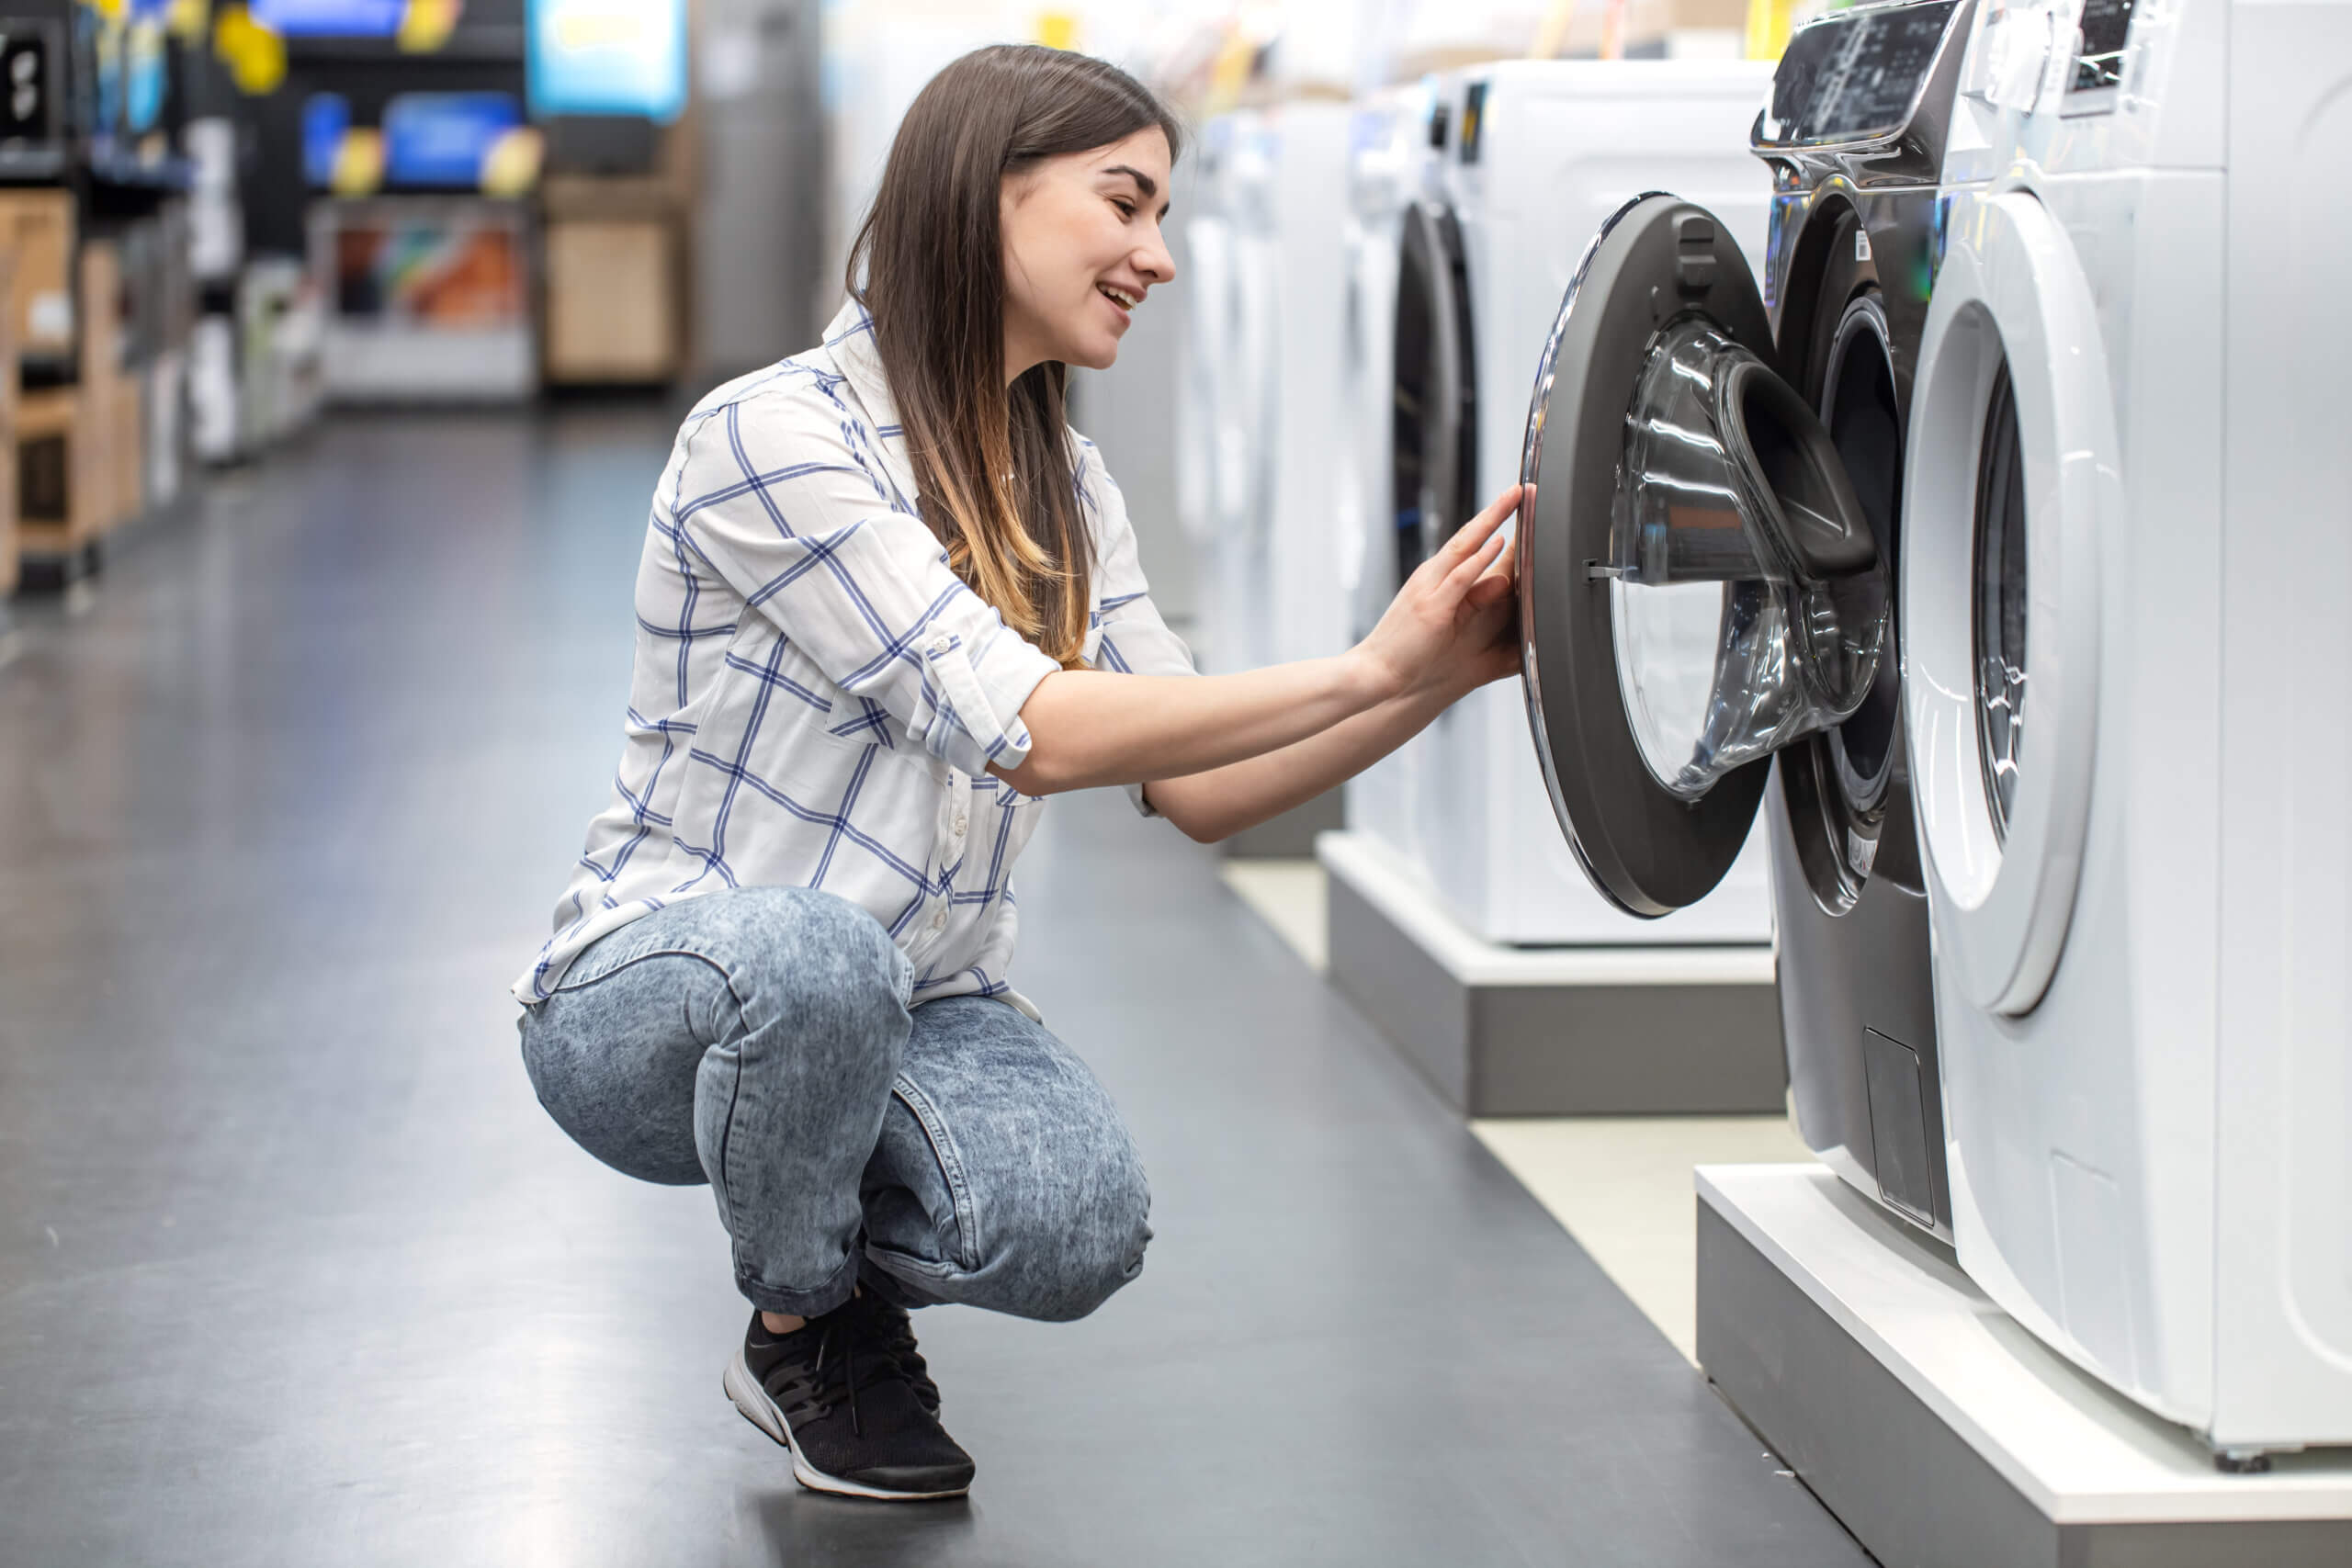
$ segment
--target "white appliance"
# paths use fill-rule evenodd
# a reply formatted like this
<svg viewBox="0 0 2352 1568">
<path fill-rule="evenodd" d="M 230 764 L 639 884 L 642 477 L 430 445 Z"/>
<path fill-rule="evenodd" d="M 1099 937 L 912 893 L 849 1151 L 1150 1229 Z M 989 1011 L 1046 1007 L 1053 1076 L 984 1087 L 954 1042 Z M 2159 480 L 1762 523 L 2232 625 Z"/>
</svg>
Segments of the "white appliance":
<svg viewBox="0 0 2352 1568">
<path fill-rule="evenodd" d="M 1746 142 L 1772 76 L 1770 63 L 1737 62 L 1510 62 L 1463 72 L 1453 96 L 1442 204 L 1425 200 L 1408 214 L 1403 229 L 1396 356 L 1399 405 L 1394 461 L 1397 513 L 1414 513 L 1424 555 L 1519 474 L 1530 384 L 1578 259 L 1611 213 L 1642 192 L 1672 188 L 1722 217 L 1749 265 L 1763 266 L 1770 179 Z M 1772 935 L 1767 850 L 1758 832 L 1711 895 L 1652 921 L 1634 922 L 1588 883 L 1556 826 L 1516 684 L 1498 682 L 1454 706 L 1420 737 L 1418 819 L 1407 849 L 1452 913 L 1482 940 L 1507 944 L 1768 942 Z"/>
<path fill-rule="evenodd" d="M 1359 640 L 1376 624 L 1397 587 L 1397 525 L 1392 496 L 1392 425 L 1396 411 L 1393 369 L 1400 243 L 1405 213 L 1426 195 L 1442 169 L 1431 136 L 1443 137 L 1442 123 L 1434 118 L 1440 95 L 1434 80 L 1388 88 L 1357 104 L 1350 130 L 1343 248 L 1346 255 L 1339 451 L 1343 455 L 1331 501 L 1340 536 L 1359 543 L 1340 555 L 1340 586 L 1353 610 L 1350 630 Z M 1346 823 L 1409 857 L 1414 856 L 1419 737 L 1346 784 Z"/>
<path fill-rule="evenodd" d="M 1340 440 L 1343 247 L 1348 109 L 1338 103 L 1304 99 L 1220 117 L 1205 130 L 1202 155 L 1203 214 L 1189 235 L 1194 253 L 1224 247 L 1222 262 L 1205 279 L 1222 291 L 1193 296 L 1215 324 L 1193 339 L 1209 431 L 1210 557 L 1206 657 L 1211 668 L 1230 671 L 1340 653 L 1350 644 L 1351 626 L 1342 561 L 1354 556 L 1354 536 L 1340 534 L 1332 505 L 1331 459 Z"/>
<path fill-rule="evenodd" d="M 1956 187 L 1917 373 L 1901 596 L 1906 705 L 1934 932 L 1953 1224 L 1961 1263 L 1995 1301 L 2046 1342 L 2145 1406 L 2203 1435 L 2226 1468 L 2278 1449 L 2352 1442 L 2352 833 L 2343 798 L 2352 748 L 2343 718 L 2352 627 L 2339 600 L 2352 571 L 2352 457 L 2336 396 L 2352 334 L 2340 298 L 2352 220 L 2342 173 L 2352 137 L 2352 5 L 2247 0 L 2035 0 L 1979 17 L 1946 168 Z"/>
</svg>

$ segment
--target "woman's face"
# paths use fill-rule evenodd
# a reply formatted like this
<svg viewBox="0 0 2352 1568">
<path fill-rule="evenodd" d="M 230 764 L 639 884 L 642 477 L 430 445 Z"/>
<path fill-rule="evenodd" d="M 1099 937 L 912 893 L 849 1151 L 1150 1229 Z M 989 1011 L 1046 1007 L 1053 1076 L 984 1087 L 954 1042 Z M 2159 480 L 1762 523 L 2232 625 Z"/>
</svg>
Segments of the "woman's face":
<svg viewBox="0 0 2352 1568">
<path fill-rule="evenodd" d="M 1166 137 L 1156 125 L 1106 147 L 1053 157 L 1004 180 L 1000 198 L 1006 284 L 1004 324 L 1007 381 L 1048 360 L 1100 370 L 1113 364 L 1133 312 L 1154 286 L 1170 281 L 1175 272 L 1159 228 L 1167 214 L 1171 156 Z"/>
</svg>

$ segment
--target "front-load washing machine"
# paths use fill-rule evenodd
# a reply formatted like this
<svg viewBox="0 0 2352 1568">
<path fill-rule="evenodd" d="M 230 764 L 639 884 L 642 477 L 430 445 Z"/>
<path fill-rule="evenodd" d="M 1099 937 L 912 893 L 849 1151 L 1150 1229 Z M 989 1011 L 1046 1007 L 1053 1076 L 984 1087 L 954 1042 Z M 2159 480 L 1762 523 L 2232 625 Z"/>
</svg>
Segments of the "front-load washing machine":
<svg viewBox="0 0 2352 1568">
<path fill-rule="evenodd" d="M 1763 256 L 1770 182 L 1744 143 L 1772 73 L 1768 63 L 1735 62 L 1512 62 L 1471 69 L 1459 77 L 1440 198 L 1418 202 L 1403 220 L 1394 347 L 1393 496 L 1397 519 L 1391 572 L 1401 575 L 1517 476 L 1529 387 L 1569 276 L 1594 230 L 1628 197 L 1657 188 L 1683 188 L 1720 215 L 1743 272 Z M 1648 924 L 1628 920 L 1583 879 L 1555 826 L 1541 774 L 1528 753 L 1520 696 L 1498 682 L 1457 704 L 1422 735 L 1414 858 L 1452 914 L 1486 942 L 1512 944 L 1768 942 L 1772 935 L 1769 875 L 1761 834 L 1714 894 Z"/>
<path fill-rule="evenodd" d="M 1352 115 L 1349 138 L 1340 434 L 1340 464 L 1331 502 L 1342 544 L 1340 584 L 1351 608 L 1350 632 L 1357 640 L 1371 632 L 1394 593 L 1396 523 L 1390 497 L 1393 351 L 1400 236 L 1404 216 L 1436 174 L 1443 128 L 1434 118 L 1439 98 L 1433 80 L 1389 87 L 1358 103 Z M 1346 825 L 1410 857 L 1414 853 L 1417 738 L 1347 783 L 1345 796 Z"/>
<path fill-rule="evenodd" d="M 2344 802 L 2352 626 L 2338 599 L 2352 572 L 2352 452 L 2337 405 L 2352 331 L 2340 300 L 2352 211 L 2340 191 L 2352 132 L 2352 6 L 2217 0 L 2012 2 L 1978 20 L 1954 122 L 1943 251 L 1919 357 L 1900 582 L 1906 715 L 1935 943 L 1953 1224 L 1961 1263 L 1993 1299 L 2042 1339 L 2144 1405 L 2202 1434 L 2227 1467 L 2275 1449 L 2352 1443 L 2352 833 Z"/>
<path fill-rule="evenodd" d="M 1892 577 L 1902 558 L 1902 486 L 1914 376 L 1927 315 L 1950 119 L 1968 38 L 1972 0 L 1922 1 L 1837 15 L 1795 32 L 1751 141 L 1774 174 L 1770 252 L 1761 282 L 1780 371 L 1822 419 Z M 1952 1236 L 1934 1018 L 1929 930 L 1903 733 L 1900 660 L 1883 657 L 1860 707 L 1848 719 L 1781 748 L 1764 807 L 1771 852 L 1780 996 L 1795 1122 L 1809 1145 L 1854 1187 L 1949 1243 Z M 1845 107 L 1859 64 L 1870 73 L 1871 105 Z"/>
<path fill-rule="evenodd" d="M 1195 489 L 1204 499 L 1208 562 L 1204 655 L 1211 668 L 1227 671 L 1335 654 L 1348 647 L 1351 621 L 1343 565 L 1354 541 L 1340 533 L 1331 505 L 1330 460 L 1339 438 L 1343 303 L 1334 281 L 1341 273 L 1348 109 L 1332 103 L 1300 100 L 1221 116 L 1204 128 L 1199 210 L 1186 232 L 1195 263 L 1209 262 L 1189 299 L 1197 313 L 1190 333 L 1190 396 L 1196 399 Z"/>
<path fill-rule="evenodd" d="M 1176 501 L 1178 518 L 1198 561 L 1206 565 L 1217 525 L 1221 496 L 1218 460 L 1220 378 L 1228 367 L 1228 343 L 1231 333 L 1231 234 L 1219 200 L 1220 150 L 1215 139 L 1221 129 L 1229 137 L 1230 125 L 1215 119 L 1202 129 L 1193 182 L 1193 200 L 1182 221 L 1183 259 L 1173 287 L 1182 310 L 1176 419 Z"/>
<path fill-rule="evenodd" d="M 1277 352 L 1278 292 L 1273 148 L 1259 110 L 1240 110 L 1215 118 L 1202 130 L 1195 214 L 1186 227 L 1187 248 L 1198 274 L 1188 294 L 1187 399 L 1191 405 L 1188 467 L 1196 468 L 1195 496 L 1204 504 L 1193 519 L 1204 552 L 1201 655 L 1208 668 L 1228 672 L 1265 663 L 1262 629 L 1272 609 L 1260 521 L 1270 508 L 1273 479 L 1272 430 L 1280 396 Z"/>
</svg>

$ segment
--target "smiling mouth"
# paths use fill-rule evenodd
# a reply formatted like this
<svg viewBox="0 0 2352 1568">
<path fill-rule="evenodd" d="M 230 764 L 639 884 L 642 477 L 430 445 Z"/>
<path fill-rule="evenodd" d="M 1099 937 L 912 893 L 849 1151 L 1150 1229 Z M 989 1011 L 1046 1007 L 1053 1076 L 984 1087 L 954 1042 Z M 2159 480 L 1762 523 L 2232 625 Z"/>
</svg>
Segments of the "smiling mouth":
<svg viewBox="0 0 2352 1568">
<path fill-rule="evenodd" d="M 1141 301 L 1140 297 L 1129 295 L 1109 285 L 1098 285 L 1098 291 L 1110 300 L 1122 310 L 1123 314 L 1131 313 Z"/>
</svg>

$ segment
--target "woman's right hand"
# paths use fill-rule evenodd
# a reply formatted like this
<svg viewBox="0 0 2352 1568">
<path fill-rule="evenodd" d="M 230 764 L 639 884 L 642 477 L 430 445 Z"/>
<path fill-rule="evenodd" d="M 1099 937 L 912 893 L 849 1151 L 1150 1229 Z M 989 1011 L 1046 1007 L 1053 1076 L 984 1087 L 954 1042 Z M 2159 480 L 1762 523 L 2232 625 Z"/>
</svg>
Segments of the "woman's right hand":
<svg viewBox="0 0 2352 1568">
<path fill-rule="evenodd" d="M 1516 591 L 1511 562 L 1505 557 L 1509 537 L 1502 529 L 1520 502 L 1523 487 L 1513 485 L 1501 493 L 1417 569 L 1355 652 L 1373 665 L 1381 690 L 1395 696 L 1451 684 L 1473 685 L 1491 678 L 1499 605 Z"/>
</svg>

